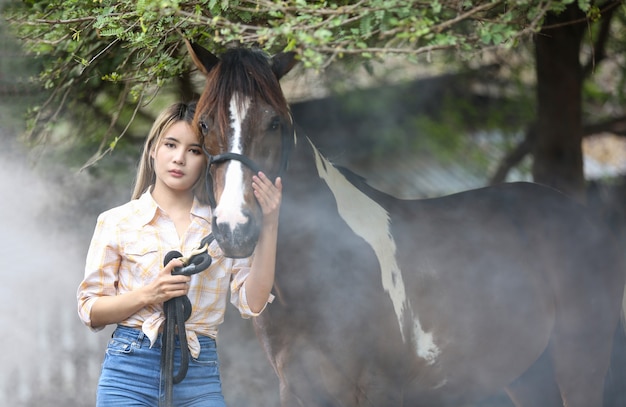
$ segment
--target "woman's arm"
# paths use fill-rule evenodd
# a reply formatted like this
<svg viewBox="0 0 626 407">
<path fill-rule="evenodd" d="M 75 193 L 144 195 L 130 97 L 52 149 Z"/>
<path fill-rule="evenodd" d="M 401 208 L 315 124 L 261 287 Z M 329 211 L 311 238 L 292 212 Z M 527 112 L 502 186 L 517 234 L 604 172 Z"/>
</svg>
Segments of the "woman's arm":
<svg viewBox="0 0 626 407">
<path fill-rule="evenodd" d="M 172 298 L 188 294 L 189 286 L 190 276 L 178 275 L 171 275 L 172 269 L 183 265 L 180 260 L 174 259 L 168 265 L 162 269 L 156 279 L 151 283 L 136 290 L 119 295 L 98 297 L 93 303 L 90 316 L 92 328 L 96 328 L 103 327 L 110 324 L 115 324 L 125 320 L 146 306 L 153 304 L 160 304 Z"/>
<path fill-rule="evenodd" d="M 244 284 L 248 305 L 252 312 L 257 313 L 263 310 L 268 300 L 274 282 L 277 242 L 279 211 L 282 197 L 282 181 L 278 177 L 274 183 L 261 171 L 258 176 L 254 176 L 252 185 L 257 199 L 263 211 L 263 223 L 248 276 Z"/>
</svg>

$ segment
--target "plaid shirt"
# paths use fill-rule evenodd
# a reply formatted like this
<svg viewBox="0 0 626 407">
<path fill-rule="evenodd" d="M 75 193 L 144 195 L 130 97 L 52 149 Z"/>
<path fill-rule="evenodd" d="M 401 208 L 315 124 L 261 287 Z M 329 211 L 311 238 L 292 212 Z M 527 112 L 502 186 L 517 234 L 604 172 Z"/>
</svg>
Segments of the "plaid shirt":
<svg viewBox="0 0 626 407">
<path fill-rule="evenodd" d="M 84 279 L 79 286 L 77 294 L 79 315 L 84 324 L 96 332 L 104 327 L 92 328 L 90 319 L 91 309 L 98 297 L 118 295 L 132 291 L 153 281 L 163 266 L 163 260 L 167 252 L 174 250 L 187 254 L 197 248 L 202 238 L 211 232 L 210 208 L 195 200 L 191 210 L 191 224 L 180 240 L 173 222 L 166 213 L 159 208 L 150 193 L 146 191 L 140 198 L 105 212 L 99 216 L 87 256 Z M 215 240 L 208 249 L 213 261 L 208 269 L 192 276 L 188 296 L 192 304 L 192 314 L 186 322 L 187 337 L 192 355 L 197 358 L 200 349 L 196 334 L 216 338 L 219 324 L 223 322 L 229 285 L 231 292 L 231 302 L 237 307 L 244 318 L 259 315 L 250 310 L 246 298 L 244 282 L 249 273 L 250 259 L 231 259 L 224 256 Z M 153 345 L 158 335 L 159 329 L 165 318 L 162 304 L 155 304 L 144 308 L 120 323 L 125 326 L 141 329 L 150 339 Z"/>
</svg>

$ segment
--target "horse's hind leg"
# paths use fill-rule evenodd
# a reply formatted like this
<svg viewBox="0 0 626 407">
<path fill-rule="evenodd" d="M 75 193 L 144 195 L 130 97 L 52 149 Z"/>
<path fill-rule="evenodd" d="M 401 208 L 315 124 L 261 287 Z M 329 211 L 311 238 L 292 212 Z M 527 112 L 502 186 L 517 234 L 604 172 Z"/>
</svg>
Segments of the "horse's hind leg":
<svg viewBox="0 0 626 407">
<path fill-rule="evenodd" d="M 546 350 L 541 356 L 525 373 L 506 388 L 506 391 L 516 407 L 559 407 L 563 405 L 558 386 L 554 376 L 553 366 Z"/>
<path fill-rule="evenodd" d="M 614 334 L 619 318 L 620 307 L 618 303 L 621 299 L 624 281 L 620 278 L 612 279 L 614 270 L 599 262 L 590 264 L 589 270 L 595 271 L 585 274 L 579 271 L 575 276 L 578 281 L 562 281 L 558 298 L 556 319 L 552 337 L 549 345 L 549 349 L 556 380 L 559 386 L 564 405 L 568 407 L 601 407 L 603 403 L 604 382 L 610 363 Z"/>
<path fill-rule="evenodd" d="M 571 335 L 563 335 L 555 334 L 551 344 L 551 353 L 556 379 L 558 383 L 563 401 L 563 405 L 569 407 L 601 407 L 603 403 L 604 380 L 609 367 L 612 344 L 612 336 L 610 332 L 603 333 L 600 327 L 600 331 L 587 341 L 574 340 Z M 595 326 L 590 329 L 597 329 Z"/>
</svg>

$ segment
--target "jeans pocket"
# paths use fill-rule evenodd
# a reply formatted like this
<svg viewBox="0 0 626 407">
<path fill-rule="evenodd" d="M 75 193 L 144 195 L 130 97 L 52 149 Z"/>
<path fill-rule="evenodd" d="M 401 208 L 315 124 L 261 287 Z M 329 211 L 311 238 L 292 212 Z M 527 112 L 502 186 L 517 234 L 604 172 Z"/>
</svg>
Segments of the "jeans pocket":
<svg viewBox="0 0 626 407">
<path fill-rule="evenodd" d="M 106 351 L 106 355 L 116 355 L 131 354 L 133 347 L 133 343 L 129 339 L 123 338 L 118 338 L 114 337 L 109 340 Z"/>
<path fill-rule="evenodd" d="M 191 358 L 192 362 L 204 366 L 212 366 L 217 368 L 219 366 L 217 353 L 215 348 L 208 348 L 202 347 L 199 356 L 196 358 Z"/>
</svg>

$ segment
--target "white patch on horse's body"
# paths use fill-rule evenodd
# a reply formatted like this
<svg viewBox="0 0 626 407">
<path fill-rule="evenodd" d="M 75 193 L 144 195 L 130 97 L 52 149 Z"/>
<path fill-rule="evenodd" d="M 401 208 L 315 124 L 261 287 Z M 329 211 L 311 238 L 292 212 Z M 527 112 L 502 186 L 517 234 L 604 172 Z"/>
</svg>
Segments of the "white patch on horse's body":
<svg viewBox="0 0 626 407">
<path fill-rule="evenodd" d="M 417 356 L 425 360 L 430 365 L 434 364 L 440 351 L 434 341 L 433 335 L 424 331 L 417 315 L 412 308 L 407 295 L 402 275 L 396 259 L 396 245 L 390 231 L 389 216 L 386 210 L 359 190 L 344 177 L 317 149 L 310 140 L 308 140 L 315 152 L 316 164 L 319 175 L 328 185 L 336 200 L 339 214 L 354 232 L 361 237 L 372 247 L 379 262 L 383 287 L 390 297 L 396 314 L 402 338 L 405 343 L 411 339 L 406 337 L 411 334 L 404 331 L 406 316 L 413 320 L 413 333 Z M 362 221 L 367 218 L 367 222 Z"/>
<path fill-rule="evenodd" d="M 237 225 L 245 223 L 247 220 L 242 211 L 244 203 L 243 164 L 236 160 L 230 161 L 226 172 L 225 187 L 218 205 L 215 210 L 218 223 L 228 223 L 233 231 Z M 242 130 L 243 123 L 251 103 L 250 99 L 246 97 L 240 102 L 238 95 L 234 94 L 230 102 L 230 107 L 231 127 L 233 130 L 233 136 L 231 152 L 241 154 L 242 152 Z"/>
<path fill-rule="evenodd" d="M 437 357 L 440 355 L 440 350 L 435 343 L 432 332 L 425 332 L 422 327 L 417 317 L 414 317 L 414 331 L 415 339 L 417 343 L 416 347 L 418 356 L 425 360 L 429 365 L 433 365 L 437 361 Z"/>
</svg>

